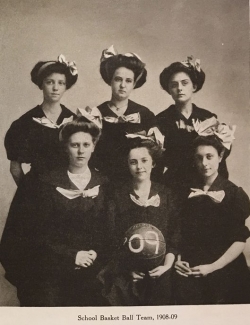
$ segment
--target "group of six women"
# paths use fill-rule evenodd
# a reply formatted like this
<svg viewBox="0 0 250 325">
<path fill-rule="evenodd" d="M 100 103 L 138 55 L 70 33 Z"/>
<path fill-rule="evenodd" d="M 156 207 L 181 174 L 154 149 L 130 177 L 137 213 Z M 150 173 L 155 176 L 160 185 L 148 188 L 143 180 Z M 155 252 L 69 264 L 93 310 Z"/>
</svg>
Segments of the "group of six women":
<svg viewBox="0 0 250 325">
<path fill-rule="evenodd" d="M 60 55 L 57 61 L 38 62 L 31 72 L 31 79 L 43 92 L 43 102 L 13 122 L 5 137 L 5 145 L 12 175 L 18 187 L 10 208 L 0 246 L 0 260 L 6 271 L 5 277 L 16 287 L 21 306 L 87 306 L 246 303 L 250 302 L 250 278 L 243 252 L 249 233 L 244 221 L 249 215 L 249 199 L 244 191 L 229 181 L 225 159 L 229 155 L 234 137 L 234 128 L 220 123 L 215 114 L 192 103 L 193 94 L 201 89 L 205 80 L 205 75 L 198 60 L 188 57 L 186 61 L 172 63 L 160 73 L 160 84 L 173 98 L 174 104 L 156 116 L 148 108 L 138 104 L 129 99 L 132 90 L 141 87 L 146 81 L 147 71 L 140 57 L 134 53 L 119 54 L 111 47 L 102 52 L 100 70 L 102 78 L 111 88 L 111 99 L 94 108 L 78 109 L 77 116 L 60 103 L 63 93 L 77 81 L 78 71 L 74 62 L 67 62 L 64 56 Z M 146 272 L 131 268 L 130 262 L 123 253 L 124 234 L 132 226 L 139 223 L 146 223 L 155 226 L 163 233 L 166 244 L 166 254 L 161 264 Z M 30 170 L 25 176 L 22 169 L 23 162 L 32 165 Z"/>
</svg>

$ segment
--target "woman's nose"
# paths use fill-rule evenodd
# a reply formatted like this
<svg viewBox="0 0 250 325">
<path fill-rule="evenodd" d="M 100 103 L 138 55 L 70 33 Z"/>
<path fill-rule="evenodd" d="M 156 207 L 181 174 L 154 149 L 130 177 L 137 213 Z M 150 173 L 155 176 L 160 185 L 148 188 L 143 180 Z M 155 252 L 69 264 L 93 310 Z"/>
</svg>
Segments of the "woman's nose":
<svg viewBox="0 0 250 325">
<path fill-rule="evenodd" d="M 55 83 L 53 85 L 53 90 L 58 90 L 58 85 L 59 84 Z"/>
<path fill-rule="evenodd" d="M 202 161 L 203 166 L 206 166 L 208 161 L 207 160 L 205 157 Z"/>
<path fill-rule="evenodd" d="M 181 83 L 179 83 L 177 87 L 178 91 L 181 91 L 183 88 Z"/>
<path fill-rule="evenodd" d="M 120 86 L 122 88 L 126 87 L 125 86 L 125 81 L 121 81 Z"/>
<path fill-rule="evenodd" d="M 78 149 L 78 153 L 83 153 L 84 151 L 84 147 L 83 146 L 79 146 Z"/>
</svg>

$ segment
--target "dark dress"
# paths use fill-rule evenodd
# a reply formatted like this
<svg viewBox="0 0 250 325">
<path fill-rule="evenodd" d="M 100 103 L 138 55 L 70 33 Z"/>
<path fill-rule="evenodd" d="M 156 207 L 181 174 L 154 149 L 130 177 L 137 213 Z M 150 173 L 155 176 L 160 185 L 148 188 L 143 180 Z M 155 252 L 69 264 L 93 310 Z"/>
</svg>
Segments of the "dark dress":
<svg viewBox="0 0 250 325">
<path fill-rule="evenodd" d="M 214 202 L 209 196 L 205 195 L 189 198 L 186 203 L 182 212 L 181 225 L 181 243 L 180 247 L 181 259 L 183 261 L 189 262 L 190 267 L 212 263 L 222 256 L 234 242 L 245 242 L 249 235 L 249 231 L 245 224 L 245 219 L 249 216 L 250 210 L 249 198 L 243 190 L 221 176 L 217 176 L 209 191 L 225 191 L 225 196 L 220 203 Z M 180 275 L 176 274 L 177 285 L 176 290 L 177 304 L 219 304 L 250 303 L 250 275 L 244 255 L 240 253 L 240 256 L 223 268 L 209 274 L 205 277 L 197 278 L 190 276 L 186 278 Z M 202 188 L 198 183 L 192 185 L 192 188 Z"/>
<path fill-rule="evenodd" d="M 40 118 L 45 117 L 42 107 L 39 105 L 30 110 L 15 121 L 11 125 L 5 136 L 5 146 L 7 153 L 7 158 L 12 161 L 16 161 L 23 163 L 31 164 L 31 170 L 32 174 L 41 174 L 46 171 L 55 169 L 63 164 L 67 165 L 67 161 L 65 155 L 59 145 L 59 128 L 51 128 L 38 123 L 33 120 L 33 118 Z M 76 115 L 71 111 L 61 104 L 62 111 L 57 121 L 57 125 L 60 125 L 64 120 Z"/>
<path fill-rule="evenodd" d="M 115 257 L 105 269 L 101 272 L 100 277 L 104 284 L 103 294 L 109 301 L 111 305 L 162 305 L 171 304 L 172 300 L 172 268 L 156 279 L 151 279 L 147 273 L 144 279 L 135 283 L 130 275 L 130 271 L 131 267 L 129 259 L 124 254 L 124 247 L 123 247 L 125 232 L 132 226 L 139 223 L 148 223 L 158 228 L 164 236 L 166 244 L 166 254 L 169 253 L 177 254 L 177 250 L 179 238 L 178 213 L 178 204 L 175 197 L 172 192 L 161 184 L 156 183 L 152 183 L 150 192 L 149 199 L 156 195 L 160 196 L 160 203 L 158 207 L 149 205 L 148 207 L 140 206 L 130 199 L 130 194 L 136 196 L 130 184 L 126 183 L 119 189 L 115 193 L 113 199 L 110 203 L 110 212 L 109 217 L 113 216 L 113 227 L 111 226 L 113 237 L 114 247 L 118 246 L 114 253 Z"/>
<path fill-rule="evenodd" d="M 126 116 L 137 113 L 140 115 L 140 123 L 123 122 L 114 123 L 103 120 L 102 136 L 96 147 L 93 157 L 92 163 L 96 167 L 111 180 L 115 179 L 115 182 L 126 180 L 129 174 L 124 161 L 126 161 L 123 156 L 126 143 L 126 139 L 125 134 L 130 133 L 136 133 L 142 131 L 147 131 L 156 124 L 155 120 L 155 116 L 149 109 L 130 100 L 129 99 L 127 109 L 124 114 Z M 98 106 L 103 118 L 108 117 L 118 117 L 109 107 L 107 101 Z M 126 172 L 121 172 L 122 169 Z"/>
<path fill-rule="evenodd" d="M 163 182 L 168 186 L 184 186 L 190 182 L 193 178 L 195 173 L 193 165 L 192 142 L 197 137 L 197 133 L 194 130 L 192 120 L 198 120 L 203 121 L 216 115 L 207 110 L 200 108 L 193 104 L 193 108 L 192 113 L 188 119 L 179 112 L 173 104 L 171 106 L 156 116 L 157 121 L 157 125 L 162 133 L 165 137 L 164 145 L 165 151 L 159 168 L 155 172 L 155 176 L 157 180 Z M 223 177 L 228 178 L 228 173 L 225 161 L 226 157 L 230 154 L 227 148 L 222 161 L 221 161 L 219 172 Z M 163 177 L 161 176 L 165 167 L 168 167 Z M 181 121 L 183 129 L 179 127 Z"/>
<path fill-rule="evenodd" d="M 19 207 L 19 211 L 13 211 L 16 217 L 7 220 L 0 247 L 1 261 L 6 271 L 6 278 L 17 287 L 17 294 L 22 306 L 90 306 L 102 305 L 102 300 L 100 292 L 100 285 L 96 279 L 96 275 L 105 260 L 107 238 L 106 233 L 106 219 L 104 193 L 106 179 L 95 171 L 91 171 L 91 180 L 85 189 L 90 189 L 100 184 L 98 197 L 93 198 L 80 196 L 73 199 L 69 199 L 56 190 L 56 186 L 66 189 L 77 189 L 70 180 L 65 169 L 50 172 L 39 179 L 39 203 L 35 207 L 32 198 L 25 196 Z M 75 263 L 76 253 L 82 250 L 93 250 L 97 252 L 97 257 L 92 266 L 85 268 L 77 267 Z M 25 183 L 21 183 L 20 190 L 25 191 Z"/>
</svg>

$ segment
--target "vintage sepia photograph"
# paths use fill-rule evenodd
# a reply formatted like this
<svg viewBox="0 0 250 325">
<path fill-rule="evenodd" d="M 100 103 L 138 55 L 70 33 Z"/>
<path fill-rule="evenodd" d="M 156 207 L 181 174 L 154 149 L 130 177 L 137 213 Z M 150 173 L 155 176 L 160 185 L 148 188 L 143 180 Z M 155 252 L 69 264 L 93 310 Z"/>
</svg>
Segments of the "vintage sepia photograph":
<svg viewBox="0 0 250 325">
<path fill-rule="evenodd" d="M 51 324 L 164 324 L 225 324 L 246 323 L 250 316 L 250 192 L 249 165 L 249 1 L 243 0 L 0 0 L 0 72 L 0 100 L 1 104 L 0 135 L 0 203 L 0 314 L 1 324 Z"/>
</svg>

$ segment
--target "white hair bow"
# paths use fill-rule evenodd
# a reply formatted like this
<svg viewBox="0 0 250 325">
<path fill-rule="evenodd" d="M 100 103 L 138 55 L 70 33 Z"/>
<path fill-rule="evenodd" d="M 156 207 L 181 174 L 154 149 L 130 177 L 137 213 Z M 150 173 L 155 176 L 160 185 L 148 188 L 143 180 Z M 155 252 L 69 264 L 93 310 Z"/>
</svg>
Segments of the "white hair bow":
<svg viewBox="0 0 250 325">
<path fill-rule="evenodd" d="M 77 71 L 76 63 L 73 61 L 67 61 L 64 55 L 62 54 L 61 53 L 58 57 L 58 62 L 59 62 L 67 66 L 69 69 L 72 75 L 74 76 L 78 74 L 78 69 Z"/>
<path fill-rule="evenodd" d="M 88 106 L 84 108 L 77 108 L 77 112 L 76 112 L 78 116 L 83 116 L 91 122 L 92 122 L 97 125 L 101 130 L 102 126 L 102 115 L 100 111 L 97 107 L 93 107 L 91 108 Z"/>
<path fill-rule="evenodd" d="M 199 121 L 192 120 L 194 128 L 198 135 L 203 136 L 215 135 L 221 142 L 223 146 L 229 150 L 231 146 L 234 139 L 235 139 L 234 134 L 236 129 L 235 125 L 231 126 L 224 124 L 226 123 L 221 123 L 214 117 L 212 117 L 208 119 L 201 122 Z"/>
<path fill-rule="evenodd" d="M 185 66 L 189 68 L 193 68 L 193 69 L 198 71 L 199 73 L 201 70 L 200 59 L 196 59 L 194 62 L 193 59 L 194 59 L 192 55 L 187 57 L 187 60 L 181 61 L 181 63 Z"/>
</svg>

